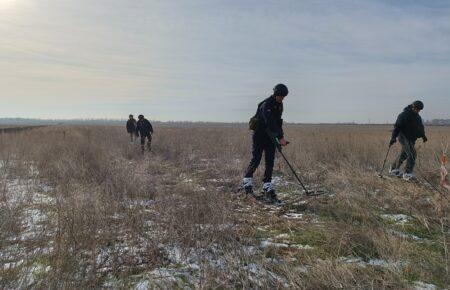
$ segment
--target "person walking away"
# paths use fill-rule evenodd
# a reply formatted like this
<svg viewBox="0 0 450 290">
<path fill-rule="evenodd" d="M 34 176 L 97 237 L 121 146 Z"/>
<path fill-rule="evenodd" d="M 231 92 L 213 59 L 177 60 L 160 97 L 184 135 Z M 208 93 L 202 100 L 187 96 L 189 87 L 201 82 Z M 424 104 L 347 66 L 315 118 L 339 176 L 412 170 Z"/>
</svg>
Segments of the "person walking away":
<svg viewBox="0 0 450 290">
<path fill-rule="evenodd" d="M 261 161 L 263 152 L 265 153 L 265 169 L 263 181 L 263 192 L 270 201 L 274 202 L 278 202 L 277 196 L 272 181 L 272 175 L 274 163 L 276 146 L 274 138 L 278 139 L 281 146 L 287 146 L 286 142 L 284 138 L 282 114 L 283 112 L 283 100 L 288 94 L 288 88 L 283 84 L 277 84 L 273 90 L 273 94 L 262 102 L 258 104 L 257 112 L 250 122 L 250 128 L 254 131 L 252 137 L 252 158 L 248 166 L 243 179 L 242 186 L 247 193 L 253 193 L 253 175 Z"/>
<path fill-rule="evenodd" d="M 153 128 L 151 124 L 143 115 L 139 115 L 138 118 L 136 131 L 138 136 L 140 135 L 141 141 L 141 149 L 144 154 L 145 148 L 145 141 L 147 138 L 147 145 L 148 151 L 151 151 L 151 145 L 153 130 Z"/>
<path fill-rule="evenodd" d="M 129 133 L 130 137 L 130 143 L 134 143 L 134 138 L 136 134 L 136 131 L 137 123 L 133 116 L 130 113 L 129 118 L 126 124 L 126 128 L 128 133 Z"/>
<path fill-rule="evenodd" d="M 403 112 L 399 114 L 394 126 L 389 146 L 391 146 L 397 142 L 397 137 L 402 147 L 401 151 L 391 166 L 389 173 L 394 176 L 401 177 L 407 181 L 416 179 L 413 172 L 417 155 L 415 147 L 416 140 L 421 137 L 424 143 L 428 140 L 425 134 L 424 124 L 420 115 L 419 116 L 420 111 L 424 109 L 424 105 L 423 102 L 418 100 L 404 108 Z M 405 172 L 401 172 L 400 167 L 406 159 Z"/>
</svg>

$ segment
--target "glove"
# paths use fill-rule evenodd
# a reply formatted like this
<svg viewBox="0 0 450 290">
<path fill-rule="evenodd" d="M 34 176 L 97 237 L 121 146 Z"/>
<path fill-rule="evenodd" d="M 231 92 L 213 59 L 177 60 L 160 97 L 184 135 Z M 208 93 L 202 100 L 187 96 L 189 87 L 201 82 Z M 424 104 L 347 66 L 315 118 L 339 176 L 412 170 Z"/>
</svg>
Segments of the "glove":
<svg viewBox="0 0 450 290">
<path fill-rule="evenodd" d="M 282 139 L 279 139 L 279 144 L 282 146 L 286 146 L 287 144 L 286 140 L 284 138 L 280 138 Z"/>
<path fill-rule="evenodd" d="M 423 136 L 422 139 L 424 143 L 428 141 L 427 137 L 425 136 Z"/>
<path fill-rule="evenodd" d="M 392 138 L 389 143 L 389 147 L 390 147 L 394 144 L 396 143 L 396 139 L 394 138 Z"/>
</svg>

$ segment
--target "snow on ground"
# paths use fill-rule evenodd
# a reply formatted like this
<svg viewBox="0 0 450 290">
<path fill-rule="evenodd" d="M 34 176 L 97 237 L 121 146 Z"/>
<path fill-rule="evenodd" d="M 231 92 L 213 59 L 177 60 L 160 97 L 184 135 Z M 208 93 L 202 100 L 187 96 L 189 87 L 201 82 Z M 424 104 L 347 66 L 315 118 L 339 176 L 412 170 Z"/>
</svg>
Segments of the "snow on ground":
<svg viewBox="0 0 450 290">
<path fill-rule="evenodd" d="M 301 219 L 303 218 L 303 214 L 299 213 L 287 213 L 282 216 L 288 219 Z"/>
<path fill-rule="evenodd" d="M 399 225 L 404 225 L 408 223 L 412 220 L 412 217 L 402 214 L 383 214 L 380 216 L 384 219 Z"/>
<path fill-rule="evenodd" d="M 394 230 L 388 230 L 388 232 L 392 233 L 394 235 L 404 239 L 411 239 L 417 241 L 423 240 L 423 239 L 415 235 L 411 234 L 409 234 Z"/>
<path fill-rule="evenodd" d="M 414 283 L 414 290 L 433 290 L 437 289 L 437 285 L 425 283 L 423 282 L 418 281 Z"/>
<path fill-rule="evenodd" d="M 16 284 L 17 288 L 26 288 L 31 286 L 35 281 L 36 277 L 51 270 L 47 265 L 43 265 L 36 261 L 39 256 L 47 254 L 52 250 L 51 243 L 51 232 L 47 230 L 46 226 L 49 222 L 48 212 L 46 210 L 49 205 L 53 205 L 57 202 L 51 195 L 53 188 L 50 186 L 41 182 L 36 178 L 38 174 L 36 166 L 30 165 L 29 172 L 24 173 L 24 177 L 12 176 L 8 169 L 1 172 L 0 177 L 3 186 L 0 198 L 0 207 L 10 212 L 14 216 L 5 216 L 13 225 L 10 231 L 2 233 L 6 238 L 0 249 L 0 268 L 6 271 L 15 271 L 19 270 L 20 274 Z M 48 241 L 46 246 L 36 240 L 42 241 L 43 238 Z"/>
<path fill-rule="evenodd" d="M 398 271 L 405 267 L 406 266 L 406 262 L 402 261 L 389 261 L 381 259 L 371 259 L 367 261 L 366 262 L 363 258 L 357 257 L 341 257 L 337 259 L 338 262 L 350 264 L 355 264 L 363 268 L 370 266 L 380 267 L 392 270 L 396 270 Z"/>
</svg>

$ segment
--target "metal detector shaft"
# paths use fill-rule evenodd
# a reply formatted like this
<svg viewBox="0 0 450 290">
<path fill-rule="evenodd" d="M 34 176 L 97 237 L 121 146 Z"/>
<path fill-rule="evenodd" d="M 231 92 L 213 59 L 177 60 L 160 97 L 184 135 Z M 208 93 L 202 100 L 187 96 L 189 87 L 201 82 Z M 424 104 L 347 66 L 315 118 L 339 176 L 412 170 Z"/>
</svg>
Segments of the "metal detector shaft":
<svg viewBox="0 0 450 290">
<path fill-rule="evenodd" d="M 390 150 L 391 146 L 389 146 L 384 160 L 382 167 L 380 171 L 379 176 L 382 177 L 382 174 L 387 160 Z"/>
<path fill-rule="evenodd" d="M 308 196 L 309 192 L 304 185 L 295 171 L 292 166 L 287 159 L 279 146 L 276 146 L 279 152 L 280 153 L 287 164 L 298 181 Z"/>
<path fill-rule="evenodd" d="M 273 135 L 267 128 L 266 131 L 269 137 L 271 138 L 280 154 L 281 154 L 283 158 L 292 172 L 303 189 L 307 195 L 309 195 L 309 191 L 308 191 L 290 163 L 287 159 L 283 152 L 282 153 L 281 145 L 279 142 L 278 138 Z"/>
</svg>

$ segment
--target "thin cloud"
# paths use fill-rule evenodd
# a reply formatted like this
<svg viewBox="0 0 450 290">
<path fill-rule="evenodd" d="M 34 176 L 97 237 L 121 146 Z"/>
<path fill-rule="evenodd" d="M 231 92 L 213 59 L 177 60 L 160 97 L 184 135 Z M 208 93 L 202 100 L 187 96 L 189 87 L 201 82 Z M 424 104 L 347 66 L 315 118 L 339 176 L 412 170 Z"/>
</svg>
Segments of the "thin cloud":
<svg viewBox="0 0 450 290">
<path fill-rule="evenodd" d="M 245 121 L 252 113 L 257 102 L 267 96 L 275 82 L 286 82 L 292 92 L 286 102 L 286 120 L 300 122 L 391 121 L 402 107 L 417 97 L 422 96 L 427 105 L 426 114 L 431 118 L 447 114 L 444 109 L 450 105 L 449 91 L 450 37 L 450 4 L 446 1 L 354 1 L 187 1 L 141 1 L 134 3 L 119 1 L 78 1 L 22 0 L 22 4 L 15 9 L 0 12 L 0 72 L 5 76 L 0 82 L 2 88 L 1 99 L 7 101 L 0 109 L 0 116 L 18 116 L 17 109 L 38 98 L 46 104 L 52 104 L 52 111 L 41 108 L 36 112 L 31 109 L 25 112 L 30 116 L 51 115 L 54 109 L 72 103 L 71 117 L 93 114 L 87 107 L 96 106 L 97 114 L 103 117 L 117 116 L 120 112 L 143 105 L 156 111 L 152 114 L 164 120 Z M 183 110 L 174 109 L 181 103 Z"/>
</svg>

